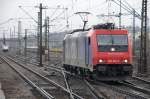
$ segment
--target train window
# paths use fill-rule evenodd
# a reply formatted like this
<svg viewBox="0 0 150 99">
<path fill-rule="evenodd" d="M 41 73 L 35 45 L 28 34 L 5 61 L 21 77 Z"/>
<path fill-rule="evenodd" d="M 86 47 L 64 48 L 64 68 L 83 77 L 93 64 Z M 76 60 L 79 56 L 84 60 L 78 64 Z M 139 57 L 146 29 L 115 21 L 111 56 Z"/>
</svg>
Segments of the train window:
<svg viewBox="0 0 150 99">
<path fill-rule="evenodd" d="M 128 39 L 127 35 L 113 35 L 113 41 L 114 45 L 127 45 L 128 43 Z"/>
<path fill-rule="evenodd" d="M 112 37 L 109 35 L 97 35 L 98 46 L 99 45 L 111 45 L 112 43 Z"/>
<path fill-rule="evenodd" d="M 97 39 L 98 47 L 99 51 L 122 51 L 120 52 L 124 51 L 128 51 L 128 36 L 126 35 L 97 35 Z M 110 50 L 113 49 L 115 50 Z"/>
</svg>

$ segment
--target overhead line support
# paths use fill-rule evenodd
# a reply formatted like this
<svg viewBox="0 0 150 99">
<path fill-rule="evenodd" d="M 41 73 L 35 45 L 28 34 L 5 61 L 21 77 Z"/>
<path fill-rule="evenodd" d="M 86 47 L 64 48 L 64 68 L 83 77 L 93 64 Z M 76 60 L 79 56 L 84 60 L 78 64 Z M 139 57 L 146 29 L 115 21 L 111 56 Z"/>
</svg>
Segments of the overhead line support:
<svg viewBox="0 0 150 99">
<path fill-rule="evenodd" d="M 138 74 L 147 75 L 148 68 L 147 67 L 147 0 L 142 0 L 142 9 L 141 16 L 142 14 L 141 28 L 141 39 L 140 46 L 141 44 L 140 49 L 140 62 L 138 68 Z"/>
<path fill-rule="evenodd" d="M 39 66 L 43 66 L 42 61 L 42 4 L 40 2 L 40 6 L 39 10 L 40 8 L 39 16 L 40 14 L 39 19 L 39 23 L 40 27 L 39 25 L 40 38 L 40 59 Z"/>
</svg>

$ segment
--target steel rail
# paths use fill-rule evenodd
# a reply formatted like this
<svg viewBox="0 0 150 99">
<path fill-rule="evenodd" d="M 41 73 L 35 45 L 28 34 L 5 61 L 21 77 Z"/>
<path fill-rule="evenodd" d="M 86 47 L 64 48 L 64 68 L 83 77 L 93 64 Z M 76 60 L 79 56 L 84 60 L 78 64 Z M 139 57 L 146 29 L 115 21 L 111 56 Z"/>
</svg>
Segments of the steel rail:
<svg viewBox="0 0 150 99">
<path fill-rule="evenodd" d="M 97 99 L 108 99 L 108 97 L 102 93 L 101 94 L 100 96 L 99 93 L 96 89 L 95 91 L 95 88 L 86 80 L 84 80 L 85 83 L 89 88 L 93 94 Z M 101 95 L 102 95 L 102 96 L 101 97 Z"/>
<path fill-rule="evenodd" d="M 111 89 L 119 93 L 127 95 L 133 97 L 137 99 L 147 99 L 149 98 L 135 93 L 129 92 L 128 90 L 124 90 L 121 88 L 114 86 L 101 82 L 97 81 L 99 82 L 95 81 L 91 81 L 93 84 L 100 85 Z"/>
<path fill-rule="evenodd" d="M 150 81 L 146 80 L 142 78 L 133 76 L 132 78 L 138 80 L 139 80 L 148 84 L 150 84 Z"/>
<path fill-rule="evenodd" d="M 0 58 L 3 59 L 14 71 L 22 77 L 25 81 L 26 82 L 33 88 L 37 90 L 39 92 L 40 92 L 41 95 L 47 99 L 55 99 L 53 96 L 48 93 L 43 89 L 39 87 L 28 78 L 22 73 L 16 69 L 13 65 L 8 62 L 8 60 L 7 60 L 3 57 Z"/>
<path fill-rule="evenodd" d="M 41 78 L 52 84 L 57 87 L 61 88 L 61 89 L 69 94 L 71 94 L 69 93 L 71 92 L 62 86 L 53 81 L 48 78 L 33 70 L 29 68 L 28 68 L 24 65 L 20 63 L 19 63 L 13 59 L 7 56 L 7 58 L 11 60 L 17 64 L 23 67 L 23 68 L 28 70 L 29 71 L 30 71 L 36 75 L 37 75 Z M 73 96 L 77 98 L 78 99 L 85 99 L 75 93 L 73 92 L 72 91 Z"/>
<path fill-rule="evenodd" d="M 73 74 L 72 74 L 69 72 L 64 70 L 64 68 L 54 66 L 46 64 L 43 64 L 44 67 L 49 69 L 54 70 L 58 72 L 62 73 L 62 69 L 64 72 L 65 73 L 73 76 L 77 76 Z M 33 63 L 29 62 L 27 63 L 29 64 L 39 66 L 38 64 L 40 63 L 37 62 L 33 62 L 35 63 L 31 62 Z M 23 60 L 19 58 L 19 59 L 17 57 L 17 60 L 21 60 L 19 61 L 25 62 L 25 60 Z M 12 56 L 11 55 L 11 57 L 12 57 Z"/>
<path fill-rule="evenodd" d="M 70 98 L 73 99 L 75 98 L 73 97 L 71 88 L 69 86 L 66 76 L 65 72 L 62 70 L 62 72 L 65 82 L 65 84 L 67 88 L 70 93 Z"/>
<path fill-rule="evenodd" d="M 150 90 L 144 88 L 136 85 L 133 83 L 129 81 L 124 81 L 126 82 L 118 82 L 120 83 L 135 90 L 139 91 L 146 94 L 150 95 Z"/>
</svg>

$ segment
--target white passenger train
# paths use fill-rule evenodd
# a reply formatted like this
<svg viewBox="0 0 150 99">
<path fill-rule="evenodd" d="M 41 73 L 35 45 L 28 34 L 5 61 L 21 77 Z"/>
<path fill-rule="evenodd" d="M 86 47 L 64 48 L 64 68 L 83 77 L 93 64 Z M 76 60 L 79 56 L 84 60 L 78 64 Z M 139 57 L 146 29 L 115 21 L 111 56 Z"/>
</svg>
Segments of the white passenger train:
<svg viewBox="0 0 150 99">
<path fill-rule="evenodd" d="M 9 50 L 9 46 L 6 42 L 5 34 L 3 34 L 3 38 L 2 49 L 3 52 L 8 52 Z"/>
<path fill-rule="evenodd" d="M 4 52 L 8 52 L 9 50 L 9 46 L 5 44 L 2 44 L 2 51 Z"/>
</svg>

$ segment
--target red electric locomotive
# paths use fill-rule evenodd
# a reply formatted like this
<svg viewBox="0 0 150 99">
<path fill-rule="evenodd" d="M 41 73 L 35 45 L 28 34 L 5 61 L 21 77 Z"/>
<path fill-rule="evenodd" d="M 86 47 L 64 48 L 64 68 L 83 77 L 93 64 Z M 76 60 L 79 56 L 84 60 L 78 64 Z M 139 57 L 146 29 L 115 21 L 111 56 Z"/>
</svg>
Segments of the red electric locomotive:
<svg viewBox="0 0 150 99">
<path fill-rule="evenodd" d="M 132 50 L 130 38 L 127 30 L 120 30 L 114 29 L 114 25 L 112 24 L 102 24 L 104 25 L 99 25 L 93 26 L 93 28 L 87 31 L 80 31 L 74 32 L 71 34 L 67 34 L 65 38 L 64 39 L 64 62 L 63 64 L 65 69 L 69 71 L 77 74 L 88 75 L 92 76 L 97 79 L 104 80 L 123 80 L 127 77 L 131 76 L 132 72 Z"/>
</svg>

